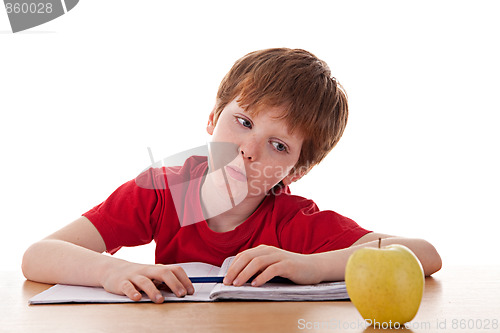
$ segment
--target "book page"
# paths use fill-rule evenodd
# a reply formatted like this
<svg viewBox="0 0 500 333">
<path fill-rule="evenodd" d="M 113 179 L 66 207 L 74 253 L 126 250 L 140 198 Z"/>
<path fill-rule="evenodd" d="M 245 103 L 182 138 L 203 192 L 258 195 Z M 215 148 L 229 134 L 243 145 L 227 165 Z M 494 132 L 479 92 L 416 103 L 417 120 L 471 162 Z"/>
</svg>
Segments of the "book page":
<svg viewBox="0 0 500 333">
<path fill-rule="evenodd" d="M 214 300 L 231 299 L 235 299 L 289 301 L 306 301 L 334 300 L 349 299 L 344 282 L 328 282 L 311 285 L 299 285 L 291 283 L 267 283 L 259 287 L 254 287 L 247 283 L 240 287 L 217 284 L 213 289 L 209 297 Z M 224 262 L 220 269 L 220 275 L 224 277 L 234 257 L 229 257 Z"/>
<path fill-rule="evenodd" d="M 225 259 L 221 267 L 220 268 L 218 276 L 225 276 L 231 263 L 235 257 L 236 256 L 232 256 Z"/>
<path fill-rule="evenodd" d="M 100 287 L 94 287 L 63 285 L 58 284 L 37 295 L 30 299 L 29 304 L 45 304 L 68 303 L 123 303 L 134 302 L 125 296 L 113 294 L 106 291 Z M 191 301 L 210 301 L 210 293 L 216 284 L 214 283 L 198 283 L 194 284 L 195 292 L 193 295 L 187 295 L 182 298 L 176 297 L 172 292 L 161 290 L 166 302 Z M 199 276 L 218 276 L 220 270 L 219 267 L 204 263 L 185 263 L 177 265 L 182 267 L 190 277 Z M 148 296 L 143 293 L 142 299 L 138 302 L 151 302 Z"/>
<path fill-rule="evenodd" d="M 349 300 L 344 281 L 340 282 L 328 282 L 311 285 L 302 285 L 283 283 L 267 283 L 259 287 L 253 287 L 248 283 L 238 287 L 234 286 L 228 286 L 221 284 L 217 284 L 212 291 L 210 295 L 210 299 L 217 300 L 227 299 L 254 300 L 285 301 L 315 301 L 338 300 Z"/>
<path fill-rule="evenodd" d="M 248 282 L 241 287 L 228 286 L 221 284 L 217 284 L 212 291 L 210 298 L 214 300 L 232 299 L 247 300 L 285 301 L 325 301 L 348 300 L 349 296 L 345 287 L 345 283 L 343 282 L 326 282 L 313 285 L 303 285 L 279 283 L 267 283 L 259 287 L 252 287 Z"/>
</svg>

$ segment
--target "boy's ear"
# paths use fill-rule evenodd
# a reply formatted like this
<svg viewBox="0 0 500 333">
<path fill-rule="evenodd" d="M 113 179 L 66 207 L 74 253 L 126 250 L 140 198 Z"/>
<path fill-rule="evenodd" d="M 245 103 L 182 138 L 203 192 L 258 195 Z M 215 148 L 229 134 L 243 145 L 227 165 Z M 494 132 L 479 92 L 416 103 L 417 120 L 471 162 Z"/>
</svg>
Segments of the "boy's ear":
<svg viewBox="0 0 500 333">
<path fill-rule="evenodd" d="M 212 135 L 215 127 L 214 120 L 215 106 L 214 108 L 209 115 L 209 117 L 207 125 L 207 130 L 208 134 Z"/>
<path fill-rule="evenodd" d="M 309 172 L 312 168 L 312 166 L 311 166 L 306 169 L 303 167 L 299 168 L 299 170 L 291 171 L 283 180 L 282 178 L 282 183 L 286 186 L 287 186 L 296 181 L 300 179 Z"/>
</svg>

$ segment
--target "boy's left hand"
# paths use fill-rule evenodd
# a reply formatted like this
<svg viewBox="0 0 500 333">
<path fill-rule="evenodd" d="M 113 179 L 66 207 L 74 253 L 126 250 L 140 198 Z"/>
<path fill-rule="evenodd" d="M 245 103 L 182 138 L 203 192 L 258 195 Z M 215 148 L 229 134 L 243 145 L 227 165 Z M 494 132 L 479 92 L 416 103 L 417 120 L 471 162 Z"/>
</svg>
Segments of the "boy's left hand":
<svg viewBox="0 0 500 333">
<path fill-rule="evenodd" d="M 321 265 L 316 260 L 314 255 L 308 255 L 291 252 L 271 246 L 265 245 L 260 245 L 254 248 L 246 250 L 238 254 L 232 262 L 224 279 L 224 284 L 229 285 L 240 286 L 247 282 L 253 276 L 258 274 L 252 282 L 252 286 L 260 286 L 276 276 L 280 276 L 288 279 L 298 284 L 314 284 L 322 282 L 321 271 Z"/>
</svg>

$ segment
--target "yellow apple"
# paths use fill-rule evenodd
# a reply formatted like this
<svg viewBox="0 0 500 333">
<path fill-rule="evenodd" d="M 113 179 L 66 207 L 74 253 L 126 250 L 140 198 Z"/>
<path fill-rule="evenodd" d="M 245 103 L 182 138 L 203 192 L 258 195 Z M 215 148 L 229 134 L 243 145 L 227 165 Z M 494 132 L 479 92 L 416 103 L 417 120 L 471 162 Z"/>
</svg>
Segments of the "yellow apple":
<svg viewBox="0 0 500 333">
<path fill-rule="evenodd" d="M 399 327 L 413 319 L 419 309 L 424 287 L 424 273 L 420 262 L 413 252 L 405 246 L 395 244 L 380 248 L 380 238 L 379 241 L 379 248 L 362 248 L 354 252 L 350 257 L 346 265 L 345 278 L 346 287 L 351 301 L 368 324 L 377 325 L 385 328 L 390 327 Z"/>
</svg>

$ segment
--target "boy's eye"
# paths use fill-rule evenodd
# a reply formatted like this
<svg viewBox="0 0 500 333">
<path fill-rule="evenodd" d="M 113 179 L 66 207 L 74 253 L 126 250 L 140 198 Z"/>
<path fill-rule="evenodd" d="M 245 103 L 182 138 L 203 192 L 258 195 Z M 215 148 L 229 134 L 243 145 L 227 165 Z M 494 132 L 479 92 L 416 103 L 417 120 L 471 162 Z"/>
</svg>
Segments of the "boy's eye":
<svg viewBox="0 0 500 333">
<path fill-rule="evenodd" d="M 277 151 L 282 152 L 286 152 L 287 150 L 287 146 L 280 142 L 273 141 L 272 144 Z"/>
<path fill-rule="evenodd" d="M 252 123 L 248 120 L 244 118 L 238 117 L 237 118 L 238 122 L 243 126 L 249 128 L 253 127 L 252 126 Z"/>
</svg>

